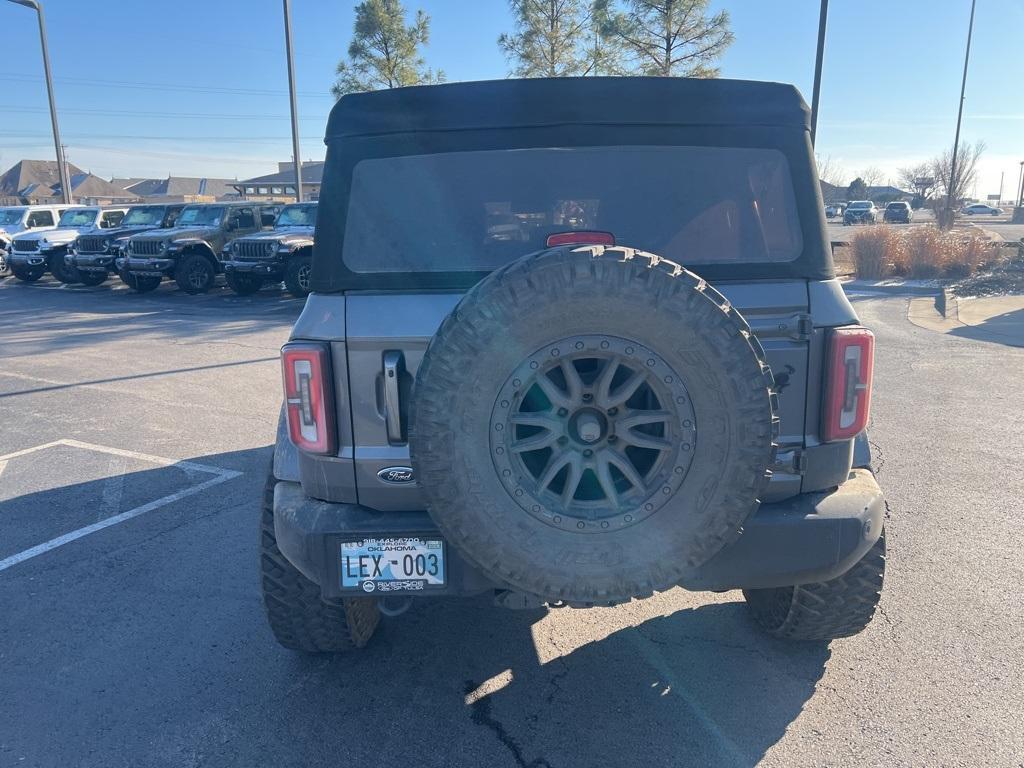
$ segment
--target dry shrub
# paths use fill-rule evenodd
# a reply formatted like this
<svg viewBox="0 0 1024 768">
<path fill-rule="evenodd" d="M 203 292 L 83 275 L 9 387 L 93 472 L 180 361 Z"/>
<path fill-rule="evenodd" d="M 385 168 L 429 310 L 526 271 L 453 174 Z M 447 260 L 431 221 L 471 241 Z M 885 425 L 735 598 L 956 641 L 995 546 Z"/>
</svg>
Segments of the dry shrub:
<svg viewBox="0 0 1024 768">
<path fill-rule="evenodd" d="M 915 279 L 928 279 L 937 278 L 943 273 L 948 245 L 948 236 L 943 234 L 937 227 L 923 227 L 910 231 L 906 237 L 906 257 L 904 274 Z"/>
<path fill-rule="evenodd" d="M 986 238 L 955 231 L 943 232 L 935 227 L 917 227 L 900 231 L 887 227 L 874 227 L 856 235 L 853 240 L 853 248 L 859 277 L 868 279 L 892 276 L 901 276 L 917 279 L 933 279 L 943 277 L 960 278 L 968 276 L 985 267 L 994 266 L 998 259 L 999 249 Z"/>
<path fill-rule="evenodd" d="M 903 246 L 901 237 L 888 226 L 874 226 L 856 234 L 852 241 L 854 259 L 859 278 L 876 279 L 894 274 L 893 265 L 894 259 L 900 259 Z"/>
</svg>

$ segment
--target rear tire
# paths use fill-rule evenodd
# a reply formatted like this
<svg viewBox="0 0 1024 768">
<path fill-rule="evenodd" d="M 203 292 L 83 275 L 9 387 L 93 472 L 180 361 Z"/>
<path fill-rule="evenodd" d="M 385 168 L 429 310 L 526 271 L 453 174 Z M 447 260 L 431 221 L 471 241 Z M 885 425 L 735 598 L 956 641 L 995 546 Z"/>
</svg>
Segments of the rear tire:
<svg viewBox="0 0 1024 768">
<path fill-rule="evenodd" d="M 809 641 L 825 641 L 859 634 L 870 622 L 878 605 L 884 580 L 886 557 L 885 530 L 876 543 L 861 560 L 843 575 L 830 581 L 770 589 L 743 590 L 743 594 L 754 621 L 769 634 L 782 639 Z"/>
<path fill-rule="evenodd" d="M 302 255 L 291 258 L 288 263 L 285 275 L 285 286 L 289 293 L 296 298 L 305 298 L 310 293 L 311 255 Z"/>
<path fill-rule="evenodd" d="M 208 258 L 199 254 L 193 253 L 184 255 L 181 259 L 175 272 L 175 280 L 178 286 L 183 292 L 193 295 L 205 293 L 213 286 L 216 278 L 216 270 Z"/>
<path fill-rule="evenodd" d="M 226 274 L 226 281 L 231 290 L 237 294 L 244 296 L 253 294 L 260 290 L 264 282 L 263 278 L 255 277 L 249 275 L 233 273 Z"/>
<path fill-rule="evenodd" d="M 278 549 L 274 527 L 273 499 L 276 480 L 270 472 L 265 486 L 261 514 L 261 562 L 262 594 L 268 622 L 277 641 L 286 648 L 309 653 L 329 653 L 347 651 L 364 647 L 373 635 L 380 618 L 376 600 L 371 598 L 353 598 L 341 600 L 327 600 L 322 597 L 319 586 L 308 579 L 291 564 Z"/>
<path fill-rule="evenodd" d="M 120 274 L 121 280 L 133 290 L 139 293 L 146 293 L 156 290 L 159 286 L 162 278 L 153 276 L 141 276 L 127 273 Z"/>
</svg>

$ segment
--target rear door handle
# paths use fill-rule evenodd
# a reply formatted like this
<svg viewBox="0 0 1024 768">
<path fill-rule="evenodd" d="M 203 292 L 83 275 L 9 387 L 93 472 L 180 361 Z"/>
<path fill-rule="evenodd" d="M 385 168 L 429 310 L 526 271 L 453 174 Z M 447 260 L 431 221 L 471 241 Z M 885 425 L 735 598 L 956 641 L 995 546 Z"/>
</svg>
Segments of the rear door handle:
<svg viewBox="0 0 1024 768">
<path fill-rule="evenodd" d="M 401 375 L 404 369 L 404 357 L 402 352 L 393 350 L 384 352 L 383 363 L 385 418 L 388 442 L 392 444 L 400 444 L 405 442 L 402 425 L 400 395 L 400 383 Z"/>
</svg>

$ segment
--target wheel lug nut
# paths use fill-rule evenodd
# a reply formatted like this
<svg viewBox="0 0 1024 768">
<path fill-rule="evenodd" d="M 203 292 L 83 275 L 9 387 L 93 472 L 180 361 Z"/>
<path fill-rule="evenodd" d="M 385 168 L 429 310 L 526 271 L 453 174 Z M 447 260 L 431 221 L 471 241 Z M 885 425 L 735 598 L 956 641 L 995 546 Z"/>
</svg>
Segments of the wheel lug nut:
<svg viewBox="0 0 1024 768">
<path fill-rule="evenodd" d="M 613 407 L 613 408 L 609 409 L 608 414 L 610 416 L 616 416 L 618 412 L 618 409 Z"/>
<path fill-rule="evenodd" d="M 583 394 L 582 398 L 585 402 L 589 402 L 592 400 L 593 396 L 589 393 L 584 393 L 586 394 Z"/>
<path fill-rule="evenodd" d="M 557 412 L 559 417 L 565 417 L 568 413 L 567 409 L 563 408 L 559 408 Z"/>
<path fill-rule="evenodd" d="M 617 437 L 614 435 L 610 435 L 606 438 L 609 443 L 613 443 L 617 441 Z"/>
<path fill-rule="evenodd" d="M 587 449 L 583 451 L 583 456 L 587 458 L 589 458 L 593 455 L 593 451 L 589 449 Z"/>
</svg>

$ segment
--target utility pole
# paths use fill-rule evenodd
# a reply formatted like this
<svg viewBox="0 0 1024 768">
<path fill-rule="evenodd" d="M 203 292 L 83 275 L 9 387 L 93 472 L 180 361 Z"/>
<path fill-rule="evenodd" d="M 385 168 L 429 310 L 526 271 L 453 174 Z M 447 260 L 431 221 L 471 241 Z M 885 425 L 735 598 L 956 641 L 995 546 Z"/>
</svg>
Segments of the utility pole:
<svg viewBox="0 0 1024 768">
<path fill-rule="evenodd" d="M 813 147 L 815 143 L 817 120 L 819 108 L 821 78 L 822 72 L 828 5 L 828 0 L 821 0 L 814 80 L 812 95 L 811 124 L 811 142 Z"/>
<path fill-rule="evenodd" d="M 297 101 L 295 83 L 290 14 L 290 0 L 283 0 L 285 36 L 290 105 L 291 123 L 295 177 L 296 202 L 302 202 L 303 198 L 302 191 L 301 161 L 300 143 L 298 129 Z"/>
<path fill-rule="evenodd" d="M 962 118 L 963 105 L 965 97 L 965 91 L 968 68 L 976 0 L 972 0 L 963 74 L 955 137 L 950 168 L 950 174 L 947 189 L 946 212 L 947 219 L 952 225 L 952 207 L 957 178 L 956 174 L 957 158 Z"/>
<path fill-rule="evenodd" d="M 9 0 L 10 2 L 30 8 L 37 12 L 44 68 L 45 80 L 47 89 L 56 157 L 62 193 L 62 199 L 65 204 L 70 204 L 72 200 L 70 180 L 66 165 L 59 131 L 50 65 L 43 9 L 40 3 L 36 0 Z"/>
</svg>

